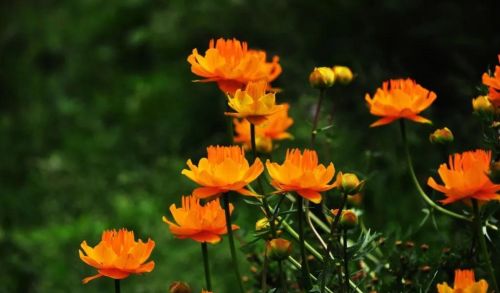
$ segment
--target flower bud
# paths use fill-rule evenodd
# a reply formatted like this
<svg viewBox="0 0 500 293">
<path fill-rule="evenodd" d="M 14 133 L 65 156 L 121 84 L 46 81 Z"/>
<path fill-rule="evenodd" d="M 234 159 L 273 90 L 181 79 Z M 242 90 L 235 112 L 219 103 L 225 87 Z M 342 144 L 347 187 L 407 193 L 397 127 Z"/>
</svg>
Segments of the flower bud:
<svg viewBox="0 0 500 293">
<path fill-rule="evenodd" d="M 312 72 L 309 77 L 309 81 L 311 86 L 314 88 L 321 89 L 325 89 L 333 86 L 333 85 L 335 81 L 335 76 L 334 72 L 331 68 L 327 67 L 316 67 Z"/>
<path fill-rule="evenodd" d="M 266 219 L 265 217 L 260 219 L 256 222 L 255 229 L 256 231 L 260 231 L 263 230 L 268 229 L 270 228 L 270 224 L 267 218 Z"/>
<path fill-rule="evenodd" d="M 348 84 L 352 81 L 353 77 L 353 74 L 350 68 L 345 66 L 334 66 L 332 69 L 334 73 L 335 77 L 335 80 L 344 85 Z"/>
<path fill-rule="evenodd" d="M 449 128 L 445 127 L 440 129 L 436 129 L 429 137 L 429 139 L 432 144 L 445 144 L 453 142 L 454 138 L 453 134 Z"/>
<path fill-rule="evenodd" d="M 347 173 L 343 174 L 342 172 L 339 172 L 336 180 L 337 186 L 339 186 L 344 193 L 349 194 L 355 194 L 359 192 L 362 186 L 362 183 L 355 174 L 351 173 Z"/>
<path fill-rule="evenodd" d="M 478 96 L 478 97 L 472 100 L 472 104 L 474 113 L 480 115 L 490 115 L 494 113 L 495 111 L 493 104 L 489 100 L 488 96 Z"/>
<path fill-rule="evenodd" d="M 179 281 L 174 281 L 169 287 L 169 293 L 190 293 L 192 292 L 190 287 L 187 283 Z"/>
<path fill-rule="evenodd" d="M 351 229 L 357 226 L 358 222 L 358 218 L 354 211 L 350 210 L 344 210 L 342 213 L 340 220 L 340 225 L 345 229 Z"/>
<path fill-rule="evenodd" d="M 292 250 L 292 243 L 289 241 L 285 239 L 281 238 L 277 238 L 269 241 L 267 244 L 268 255 L 270 259 L 277 260 L 283 260 L 285 259 L 291 254 Z"/>
<path fill-rule="evenodd" d="M 347 200 L 351 205 L 356 206 L 360 206 L 362 201 L 363 195 L 360 193 L 355 193 L 357 194 L 349 195 L 348 194 Z"/>
</svg>

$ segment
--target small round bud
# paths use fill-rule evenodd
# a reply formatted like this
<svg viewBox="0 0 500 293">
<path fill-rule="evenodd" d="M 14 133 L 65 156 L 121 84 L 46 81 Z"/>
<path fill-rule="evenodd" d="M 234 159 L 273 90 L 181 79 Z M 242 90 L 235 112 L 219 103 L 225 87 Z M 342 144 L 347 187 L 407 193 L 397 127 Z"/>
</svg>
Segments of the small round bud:
<svg viewBox="0 0 500 293">
<path fill-rule="evenodd" d="M 410 249 L 414 248 L 415 244 L 414 242 L 410 241 L 406 241 L 405 244 L 406 248 Z"/>
<path fill-rule="evenodd" d="M 285 239 L 281 238 L 277 238 L 269 241 L 267 244 L 268 255 L 270 259 L 277 260 L 283 260 L 285 259 L 291 254 L 292 250 L 292 243 L 289 241 Z"/>
<path fill-rule="evenodd" d="M 335 76 L 335 80 L 344 85 L 349 84 L 352 80 L 353 78 L 353 74 L 350 68 L 345 66 L 333 66 L 333 69 L 332 67 Z"/>
<path fill-rule="evenodd" d="M 255 229 L 257 232 L 263 230 L 268 229 L 270 228 L 270 224 L 267 218 L 266 219 L 265 217 L 260 219 L 256 222 Z"/>
<path fill-rule="evenodd" d="M 347 194 L 355 194 L 359 192 L 362 186 L 362 183 L 355 174 L 351 173 L 347 173 L 343 174 L 342 172 L 339 172 L 337 176 L 336 183 L 342 190 L 344 192 Z"/>
<path fill-rule="evenodd" d="M 490 115 L 494 114 L 495 110 L 494 106 L 493 105 L 490 101 L 488 97 L 489 96 L 478 96 L 478 97 L 472 100 L 472 104 L 474 113 L 480 115 Z"/>
<path fill-rule="evenodd" d="M 420 271 L 426 273 L 430 271 L 431 269 L 431 267 L 427 265 L 423 265 L 425 266 L 420 267 Z"/>
<path fill-rule="evenodd" d="M 396 242 L 395 240 L 395 246 L 399 248 L 400 247 L 402 246 L 403 242 L 401 240 L 397 240 Z"/>
<path fill-rule="evenodd" d="M 187 283 L 179 281 L 174 281 L 169 287 L 169 293 L 191 293 L 192 291 L 190 287 Z"/>
<path fill-rule="evenodd" d="M 350 210 L 342 210 L 342 212 L 339 221 L 340 226 L 345 229 L 351 229 L 358 225 L 358 218 L 354 211 Z M 338 213 L 338 209 L 333 209 L 335 210 L 331 210 L 332 213 L 335 217 Z"/>
<path fill-rule="evenodd" d="M 427 244 L 422 244 L 421 246 L 420 244 L 420 249 L 424 252 L 428 251 L 429 249 L 429 245 Z"/>
<path fill-rule="evenodd" d="M 349 195 L 348 194 L 347 200 L 351 205 L 356 206 L 360 206 L 362 201 L 363 195 L 360 193 L 355 193 L 357 194 Z"/>
<path fill-rule="evenodd" d="M 436 129 L 429 137 L 429 139 L 432 144 L 445 144 L 453 142 L 454 138 L 453 134 L 449 128 L 445 127 L 440 129 Z"/>
<path fill-rule="evenodd" d="M 335 76 L 334 72 L 331 68 L 327 67 L 316 67 L 312 72 L 309 77 L 309 81 L 311 86 L 314 88 L 321 89 L 325 89 L 333 86 L 333 85 L 335 81 Z"/>
</svg>

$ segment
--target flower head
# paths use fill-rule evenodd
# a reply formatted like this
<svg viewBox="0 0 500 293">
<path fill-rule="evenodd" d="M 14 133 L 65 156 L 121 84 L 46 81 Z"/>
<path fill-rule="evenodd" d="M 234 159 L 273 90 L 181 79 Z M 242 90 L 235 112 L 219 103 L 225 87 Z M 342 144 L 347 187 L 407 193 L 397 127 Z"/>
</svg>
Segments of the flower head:
<svg viewBox="0 0 500 293">
<path fill-rule="evenodd" d="M 276 238 L 267 242 L 266 247 L 268 254 L 269 258 L 275 260 L 283 260 L 287 258 L 292 252 L 292 244 L 290 241 L 283 238 Z"/>
<path fill-rule="evenodd" d="M 176 238 L 183 239 L 189 238 L 199 242 L 218 243 L 221 239 L 221 235 L 227 234 L 226 220 L 224 211 L 221 207 L 218 199 L 213 200 L 202 206 L 197 198 L 191 196 L 183 197 L 182 198 L 182 207 L 178 208 L 173 203 L 169 208 L 175 222 L 171 222 L 165 217 L 163 217 L 163 221 L 168 224 L 171 232 Z M 232 204 L 229 205 L 231 214 L 234 208 Z M 235 225 L 232 225 L 232 230 L 238 229 L 239 227 Z"/>
<path fill-rule="evenodd" d="M 340 216 L 339 223 L 342 228 L 347 229 L 351 229 L 357 226 L 358 222 L 358 217 L 354 211 L 352 210 L 347 210 L 343 209 Z M 338 216 L 339 209 L 332 209 L 331 212 L 334 217 Z"/>
<path fill-rule="evenodd" d="M 122 279 L 126 278 L 131 274 L 138 274 L 152 271 L 155 265 L 154 261 L 145 262 L 149 257 L 155 245 L 154 241 L 150 239 L 145 244 L 140 239 L 137 243 L 134 238 L 134 232 L 123 229 L 118 230 L 103 231 L 101 242 L 93 248 L 87 245 L 86 240 L 81 243 L 81 250 L 79 250 L 79 254 L 82 261 L 98 270 L 98 274 L 83 279 L 83 283 L 85 284 L 94 279 L 104 276 L 115 279 Z"/>
<path fill-rule="evenodd" d="M 487 293 L 488 287 L 488 283 L 482 279 L 476 282 L 473 270 L 455 270 L 455 277 L 453 289 L 445 282 L 437 285 L 438 293 Z"/>
<path fill-rule="evenodd" d="M 436 98 L 436 94 L 424 88 L 411 79 L 400 79 L 396 80 L 391 80 L 388 82 L 384 82 L 382 88 L 378 88 L 372 99 L 367 93 L 365 99 L 370 109 L 372 115 L 383 117 L 371 125 L 371 127 L 379 126 L 391 123 L 398 119 L 406 119 L 421 123 L 431 123 L 431 121 L 419 115 L 418 114 L 430 106 Z"/>
<path fill-rule="evenodd" d="M 463 200 L 476 199 L 480 201 L 500 200 L 500 195 L 496 194 L 500 189 L 500 185 L 492 182 L 488 176 L 490 171 L 491 151 L 477 150 L 475 151 L 470 151 L 459 154 L 450 155 L 448 165 L 444 164 L 440 165 L 438 172 L 444 185 L 440 185 L 431 177 L 429 177 L 427 184 L 434 189 L 445 194 L 446 199 L 440 201 L 445 205 L 456 201 Z"/>
<path fill-rule="evenodd" d="M 195 74 L 206 79 L 200 81 L 209 82 L 216 82 L 221 90 L 227 93 L 233 93 L 238 89 L 242 89 L 249 81 L 258 81 L 263 80 L 267 82 L 273 81 L 281 73 L 282 69 L 279 63 L 279 56 L 274 56 L 272 62 L 266 62 L 266 52 L 249 49 L 246 42 L 241 42 L 235 39 L 227 39 L 219 38 L 216 42 L 212 39 L 209 44 L 209 48 L 203 56 L 198 53 L 197 49 L 193 49 L 192 54 L 188 56 L 187 60 L 191 65 L 191 71 Z"/>
<path fill-rule="evenodd" d="M 272 185 L 280 192 L 294 191 L 304 198 L 316 203 L 321 202 L 321 196 L 320 192 L 332 189 L 337 185 L 334 183 L 328 184 L 334 178 L 335 169 L 332 162 L 326 167 L 322 164 L 318 164 L 318 160 L 317 153 L 313 150 L 304 150 L 303 155 L 299 149 L 287 150 L 286 158 L 283 164 L 273 163 L 267 160 L 266 165 L 268 172 L 272 179 Z"/>
<path fill-rule="evenodd" d="M 228 104 L 236 113 L 233 112 L 225 113 L 227 115 L 240 118 L 245 118 L 250 122 L 256 125 L 260 124 L 267 120 L 272 115 L 285 109 L 285 105 L 276 105 L 275 100 L 275 92 L 267 92 L 267 83 L 263 80 L 258 82 L 249 82 L 244 90 L 239 89 L 232 95 L 228 95 Z"/>
<path fill-rule="evenodd" d="M 193 181 L 202 186 L 193 190 L 193 195 L 198 198 L 206 198 L 230 191 L 235 191 L 244 195 L 256 195 L 244 188 L 244 187 L 256 179 L 263 171 L 263 163 L 257 158 L 251 167 L 244 155 L 244 150 L 238 146 L 231 146 L 227 147 L 221 146 L 211 146 L 207 148 L 208 157 L 200 159 L 197 167 L 189 159 L 187 162 L 189 169 L 182 170 L 182 174 L 186 176 Z"/>
<path fill-rule="evenodd" d="M 476 98 L 472 99 L 473 114 L 474 113 L 478 115 L 483 115 L 487 116 L 491 115 L 495 113 L 495 107 L 490 100 L 490 96 L 479 96 Z"/>
<path fill-rule="evenodd" d="M 267 120 L 263 123 L 255 126 L 256 144 L 257 150 L 261 152 L 271 152 L 273 148 L 273 141 L 274 141 L 292 138 L 292 135 L 286 131 L 293 123 L 293 119 L 288 116 L 289 104 L 283 104 L 283 110 L 269 116 Z M 233 141 L 240 143 L 242 143 L 245 150 L 251 149 L 251 143 L 250 122 L 245 119 L 233 119 L 236 135 Z"/>
<path fill-rule="evenodd" d="M 335 81 L 336 77 L 332 68 L 326 67 L 316 67 L 310 74 L 309 79 L 310 85 L 314 88 L 320 89 L 324 89 L 332 87 Z"/>
<path fill-rule="evenodd" d="M 436 129 L 433 133 L 430 134 L 429 139 L 432 144 L 445 144 L 453 142 L 454 138 L 453 134 L 449 128 L 445 127 L 440 129 Z"/>
<path fill-rule="evenodd" d="M 345 85 L 350 83 L 353 80 L 354 76 L 350 68 L 345 66 L 333 66 L 332 68 L 334 72 L 336 81 L 338 81 L 340 83 Z"/>
<path fill-rule="evenodd" d="M 500 107 L 500 66 L 496 66 L 495 68 L 495 72 L 493 76 L 491 76 L 486 73 L 485 72 L 482 76 L 482 81 L 484 85 L 488 86 L 489 90 L 489 98 L 491 102 L 496 106 L 494 107 Z M 500 55 L 498 55 L 499 61 L 500 63 Z"/>
</svg>

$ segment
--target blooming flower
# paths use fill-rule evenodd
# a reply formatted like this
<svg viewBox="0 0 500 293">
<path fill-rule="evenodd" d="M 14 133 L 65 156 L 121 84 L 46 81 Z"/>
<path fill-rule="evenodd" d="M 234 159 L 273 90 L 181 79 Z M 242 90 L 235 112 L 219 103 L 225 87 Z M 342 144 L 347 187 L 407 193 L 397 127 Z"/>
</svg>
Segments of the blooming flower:
<svg viewBox="0 0 500 293">
<path fill-rule="evenodd" d="M 450 155 L 448 165 L 444 164 L 440 165 L 438 172 L 444 185 L 440 185 L 431 177 L 429 177 L 427 184 L 434 189 L 445 194 L 446 199 L 440 201 L 444 204 L 448 204 L 460 200 L 476 199 L 480 201 L 500 200 L 500 195 L 496 194 L 500 189 L 500 185 L 492 182 L 488 176 L 490 171 L 491 151 L 477 150 L 475 151 L 470 151 L 459 154 Z"/>
<path fill-rule="evenodd" d="M 455 270 L 455 277 L 453 289 L 445 282 L 437 285 L 438 293 L 487 293 L 488 288 L 488 284 L 485 280 L 481 279 L 480 281 L 476 282 L 473 270 Z"/>
<path fill-rule="evenodd" d="M 101 242 L 93 248 L 87 245 L 86 240 L 81 243 L 82 250 L 79 250 L 79 254 L 82 261 L 98 270 L 98 274 L 83 279 L 83 283 L 85 284 L 94 279 L 104 276 L 116 279 L 123 279 L 127 277 L 131 274 L 138 274 L 152 271 L 155 265 L 154 261 L 149 261 L 148 263 L 144 263 L 149 257 L 155 245 L 154 241 L 150 239 L 145 244 L 140 239 L 137 243 L 134 238 L 134 232 L 123 229 L 118 230 L 103 231 Z"/>
<path fill-rule="evenodd" d="M 276 105 L 275 100 L 275 92 L 266 92 L 267 84 L 264 80 L 258 82 L 249 82 L 244 90 L 238 89 L 234 95 L 228 95 L 228 104 L 236 113 L 233 112 L 225 113 L 227 115 L 240 118 L 245 118 L 250 122 L 256 125 L 260 124 L 266 120 L 272 115 L 285 109 L 285 105 Z"/>
<path fill-rule="evenodd" d="M 171 222 L 165 217 L 163 217 L 163 221 L 169 225 L 169 228 L 172 234 L 181 239 L 189 238 L 199 242 L 218 243 L 221 239 L 221 235 L 227 234 L 226 220 L 224 211 L 221 207 L 218 199 L 213 200 L 201 206 L 198 198 L 191 196 L 186 197 L 182 197 L 182 207 L 178 208 L 173 203 L 170 207 L 170 210 L 175 222 Z M 232 230 L 235 230 L 239 228 L 237 225 L 232 225 Z M 230 204 L 230 212 L 231 214 L 234 208 L 232 204 Z"/>
<path fill-rule="evenodd" d="M 269 82 L 273 81 L 281 73 L 282 69 L 279 63 L 279 56 L 274 56 L 272 62 L 266 62 L 266 52 L 249 49 L 246 42 L 241 42 L 235 39 L 231 39 L 226 40 L 219 38 L 216 42 L 212 39 L 209 44 L 209 49 L 205 51 L 205 56 L 200 55 L 196 49 L 193 49 L 192 54 L 186 59 L 191 65 L 191 71 L 195 74 L 206 79 L 200 81 L 208 82 L 215 81 L 221 90 L 227 93 L 233 93 L 238 89 L 242 89 L 249 81 L 258 81 L 263 80 Z"/>
<path fill-rule="evenodd" d="M 367 93 L 365 99 L 370 109 L 372 115 L 383 117 L 369 126 L 373 127 L 388 124 L 398 119 L 407 119 L 421 123 L 431 123 L 431 121 L 419 115 L 418 114 L 430 106 L 436 98 L 436 94 L 424 88 L 411 79 L 400 79 L 396 80 L 391 80 L 388 82 L 384 82 L 382 88 L 378 88 L 372 99 Z"/>
<path fill-rule="evenodd" d="M 286 158 L 283 164 L 271 163 L 268 159 L 266 162 L 267 169 L 272 179 L 272 185 L 280 192 L 296 191 L 301 196 L 315 203 L 320 203 L 322 198 L 320 192 L 332 189 L 337 185 L 334 183 L 328 184 L 334 178 L 335 169 L 332 162 L 326 167 L 322 164 L 318 164 L 318 160 L 317 153 L 313 150 L 304 150 L 303 155 L 299 149 L 287 150 Z"/>
<path fill-rule="evenodd" d="M 500 107 L 500 66 L 496 66 L 495 68 L 495 72 L 493 76 L 489 76 L 486 72 L 482 76 L 482 80 L 483 84 L 489 87 L 489 98 L 492 103 L 497 107 Z M 500 62 L 500 55 L 498 55 L 499 60 Z"/>
<path fill-rule="evenodd" d="M 221 146 L 211 146 L 207 148 L 208 157 L 200 160 L 197 167 L 188 159 L 187 164 L 190 170 L 184 169 L 181 173 L 193 181 L 202 186 L 193 190 L 193 195 L 198 198 L 206 198 L 230 191 L 235 191 L 244 195 L 256 195 L 243 187 L 256 179 L 263 171 L 263 163 L 257 158 L 251 167 L 244 155 L 244 150 L 238 146 L 231 146 L 227 147 Z"/>
<path fill-rule="evenodd" d="M 283 104 L 283 110 L 269 116 L 267 120 L 263 123 L 255 126 L 256 146 L 259 151 L 264 152 L 272 152 L 272 142 L 276 140 L 280 140 L 292 138 L 292 135 L 286 131 L 293 123 L 293 119 L 288 116 L 289 104 Z M 251 142 L 250 123 L 245 119 L 233 119 L 236 135 L 233 141 L 240 143 L 242 143 L 245 150 L 251 149 Z"/>
</svg>

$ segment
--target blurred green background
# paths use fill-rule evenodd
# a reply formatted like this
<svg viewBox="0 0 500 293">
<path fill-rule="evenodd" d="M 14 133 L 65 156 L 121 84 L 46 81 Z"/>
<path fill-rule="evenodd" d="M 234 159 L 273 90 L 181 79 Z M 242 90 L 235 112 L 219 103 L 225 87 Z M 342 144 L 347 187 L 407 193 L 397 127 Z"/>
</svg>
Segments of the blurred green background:
<svg viewBox="0 0 500 293">
<path fill-rule="evenodd" d="M 123 282 L 127 292 L 165 292 L 172 280 L 189 280 L 197 290 L 201 287 L 202 267 L 198 245 L 189 241 L 174 240 L 161 220 L 171 203 L 179 203 L 180 195 L 189 193 L 195 186 L 180 174 L 188 158 L 198 160 L 209 144 L 225 143 L 225 118 L 222 114 L 224 98 L 214 84 L 195 84 L 186 59 L 194 47 L 204 52 L 210 38 L 235 37 L 280 58 L 284 70 L 274 85 L 283 89 L 277 99 L 292 103 L 291 115 L 297 121 L 290 131 L 297 137 L 277 150 L 282 155 L 286 146 L 308 146 L 311 114 L 317 93 L 308 87 L 307 77 L 314 66 L 348 65 L 357 75 L 352 85 L 329 90 L 321 124 L 325 126 L 333 119 L 334 127 L 319 138 L 322 161 L 333 160 L 338 170 L 357 171 L 369 177 L 364 203 L 367 226 L 381 232 L 404 234 L 415 227 L 422 218 L 423 204 L 411 186 L 404 162 L 397 124 L 370 130 L 367 126 L 376 119 L 370 116 L 364 102 L 364 94 L 374 92 L 381 82 L 390 78 L 411 77 L 438 94 L 438 101 L 423 115 L 432 119 L 436 127 L 448 126 L 455 132 L 456 142 L 448 151 L 460 151 L 481 146 L 479 123 L 472 117 L 470 101 L 478 92 L 481 74 L 496 64 L 500 48 L 499 0 L 465 1 L 362 1 L 340 0 L 331 1 L 155 0 L 36 0 L 0 2 L 0 292 L 111 292 L 112 281 L 102 279 L 81 286 L 81 278 L 95 273 L 78 258 L 78 248 L 83 239 L 95 246 L 103 229 L 125 227 L 135 230 L 140 239 L 153 238 L 157 245 L 152 255 L 157 265 L 153 272 L 144 276 L 133 276 Z M 429 144 L 427 138 L 433 126 L 411 125 L 409 131 L 418 175 L 423 183 L 444 158 L 445 151 Z M 453 235 L 465 229 L 463 225 L 438 216 L 439 234 L 430 223 L 411 237 L 418 241 L 427 241 L 441 247 L 453 244 Z M 225 240 L 221 245 L 212 247 L 215 287 L 228 293 L 233 279 Z M 243 206 L 237 216 L 243 236 L 250 235 L 255 220 L 261 215 Z"/>
</svg>

